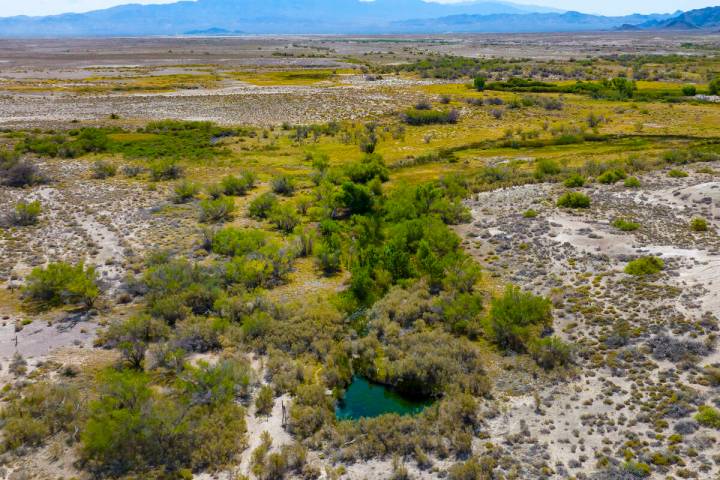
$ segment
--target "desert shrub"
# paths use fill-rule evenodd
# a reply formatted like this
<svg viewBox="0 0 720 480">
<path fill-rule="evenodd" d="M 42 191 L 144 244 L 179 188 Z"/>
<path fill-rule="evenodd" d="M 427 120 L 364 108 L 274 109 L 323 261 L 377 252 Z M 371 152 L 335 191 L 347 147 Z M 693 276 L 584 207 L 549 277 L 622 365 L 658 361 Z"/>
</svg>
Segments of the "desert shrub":
<svg viewBox="0 0 720 480">
<path fill-rule="evenodd" d="M 557 201 L 557 207 L 576 209 L 585 208 L 590 208 L 590 198 L 586 195 L 580 192 L 566 192 L 565 194 L 561 195 Z"/>
<path fill-rule="evenodd" d="M 697 232 L 706 232 L 708 229 L 708 224 L 707 222 L 704 218 L 698 217 L 691 219 L 690 226 L 691 230 Z"/>
<path fill-rule="evenodd" d="M 200 186 L 196 183 L 188 180 L 184 180 L 177 184 L 174 189 L 173 202 L 179 204 L 187 203 L 195 198 L 198 194 L 200 190 Z"/>
<path fill-rule="evenodd" d="M 633 176 L 632 177 L 628 177 L 624 182 L 624 186 L 628 188 L 638 188 L 642 185 L 640 181 L 637 177 Z"/>
<path fill-rule="evenodd" d="M 21 201 L 16 204 L 14 210 L 10 216 L 10 223 L 19 226 L 28 226 L 37 224 L 42 210 L 40 202 L 38 200 L 30 202 Z"/>
<path fill-rule="evenodd" d="M 649 477 L 651 474 L 651 470 L 650 466 L 645 463 L 633 461 L 628 461 L 622 465 L 622 469 L 633 477 L 636 478 L 640 478 Z"/>
<path fill-rule="evenodd" d="M 266 192 L 253 200 L 249 206 L 249 213 L 250 217 L 258 219 L 267 219 L 272 209 L 278 204 L 278 200 L 276 195 L 270 192 Z"/>
<path fill-rule="evenodd" d="M 153 181 L 159 181 L 174 180 L 180 178 L 183 174 L 183 169 L 176 161 L 167 159 L 163 159 L 152 162 L 149 167 L 150 177 Z"/>
<path fill-rule="evenodd" d="M 574 173 L 567 177 L 563 182 L 566 187 L 571 188 L 579 188 L 584 186 L 586 181 L 585 177 L 578 173 Z"/>
<path fill-rule="evenodd" d="M 535 218 L 538 216 L 538 212 L 536 210 L 532 209 L 529 209 L 524 212 L 523 213 L 523 217 L 526 218 Z"/>
<path fill-rule="evenodd" d="M 693 85 L 686 85 L 682 87 L 682 89 L 683 95 L 692 97 L 696 95 L 697 93 L 697 88 Z"/>
<path fill-rule="evenodd" d="M 124 175 L 129 178 L 134 178 L 140 175 L 144 170 L 142 167 L 135 165 L 126 165 L 121 168 L 123 175 Z"/>
<path fill-rule="evenodd" d="M 535 168 L 535 178 L 541 179 L 547 176 L 551 176 L 556 175 L 562 172 L 562 168 L 555 160 L 549 159 L 542 159 L 536 161 Z"/>
<path fill-rule="evenodd" d="M 479 460 L 477 458 L 473 457 L 464 462 L 457 463 L 451 466 L 448 472 L 448 480 L 488 480 L 493 478 L 493 470 L 495 469 L 496 461 L 491 457 L 484 457 Z"/>
<path fill-rule="evenodd" d="M 170 343 L 175 349 L 181 349 L 186 352 L 194 352 L 203 353 L 214 350 L 218 350 L 222 347 L 221 336 L 226 330 L 229 324 L 226 320 L 215 318 L 208 318 L 200 316 L 192 316 L 177 323 L 175 333 Z"/>
<path fill-rule="evenodd" d="M 115 176 L 117 173 L 117 167 L 109 162 L 101 160 L 98 160 L 93 164 L 92 169 L 92 174 L 93 178 L 100 179 L 104 179 Z"/>
<path fill-rule="evenodd" d="M 279 285 L 284 282 L 287 274 L 291 269 L 294 252 L 291 248 L 281 247 L 274 243 L 268 245 L 258 252 L 242 257 L 236 257 L 225 264 L 225 281 L 232 284 L 239 284 L 251 289 L 261 287 L 268 288 Z"/>
<path fill-rule="evenodd" d="M 365 184 L 376 178 L 383 182 L 389 180 L 389 172 L 382 157 L 376 154 L 366 155 L 359 161 L 349 164 L 345 169 L 345 173 L 352 182 Z"/>
<path fill-rule="evenodd" d="M 71 305 L 81 303 L 88 307 L 92 306 L 100 293 L 97 283 L 97 276 L 95 268 L 91 266 L 86 267 L 82 262 L 74 265 L 62 262 L 57 263 L 51 263 L 45 267 L 36 267 L 27 278 L 24 294 L 29 299 L 44 307 L 56 307 L 62 305 Z"/>
<path fill-rule="evenodd" d="M 331 275 L 340 271 L 341 269 L 341 258 L 342 252 L 339 245 L 326 241 L 322 241 L 316 249 L 315 255 L 318 268 L 326 275 Z"/>
<path fill-rule="evenodd" d="M 85 404 L 76 386 L 66 383 L 56 384 L 42 381 L 27 386 L 8 399 L 0 413 L 0 422 L 3 434 L 3 442 L 6 449 L 14 450 L 24 446 L 32 447 L 42 445 L 49 436 L 62 431 L 67 432 L 72 432 L 78 427 L 77 422 Z"/>
<path fill-rule="evenodd" d="M 362 215 L 370 212 L 373 206 L 373 195 L 369 188 L 363 185 L 348 181 L 342 184 L 341 189 L 338 195 L 338 200 L 341 205 L 348 210 L 351 215 L 357 214 Z"/>
<path fill-rule="evenodd" d="M 653 358 L 660 360 L 668 360 L 676 363 L 683 361 L 692 360 L 710 353 L 708 346 L 704 343 L 688 339 L 681 339 L 668 336 L 668 335 L 661 334 L 655 336 L 647 341 L 647 345 L 651 351 Z"/>
<path fill-rule="evenodd" d="M 256 410 L 259 415 L 268 415 L 270 414 L 274 404 L 274 393 L 272 387 L 265 385 L 260 388 L 257 395 L 255 402 Z"/>
<path fill-rule="evenodd" d="M 17 161 L 0 169 L 0 176 L 4 185 L 17 188 L 24 188 L 44 183 L 48 180 L 42 175 L 34 164 L 24 161 Z"/>
<path fill-rule="evenodd" d="M 220 277 L 214 269 L 194 264 L 182 259 L 170 259 L 151 265 L 142 276 L 142 284 L 146 292 L 146 299 L 148 303 L 148 311 L 152 316 L 162 319 L 171 325 L 186 318 L 192 314 L 203 315 L 212 312 L 215 302 L 219 296 L 219 289 Z"/>
<path fill-rule="evenodd" d="M 173 472 L 183 469 L 217 469 L 229 463 L 241 449 L 246 429 L 243 409 L 235 404 L 236 390 L 234 384 L 243 382 L 243 367 L 224 361 L 213 367 L 201 363 L 183 373 L 183 381 L 178 382 L 177 391 L 153 389 L 146 374 L 127 371 L 106 371 L 99 380 L 97 399 L 90 404 L 89 416 L 81 435 L 81 457 L 91 471 L 117 476 L 132 472 L 144 472 L 158 468 Z"/>
<path fill-rule="evenodd" d="M 509 285 L 502 296 L 492 300 L 489 318 L 489 327 L 494 340 L 497 344 L 503 348 L 520 352 L 524 351 L 534 334 L 535 330 L 548 326 L 552 323 L 551 303 L 548 299 L 534 295 L 529 292 L 524 292 L 518 286 Z"/>
<path fill-rule="evenodd" d="M 618 218 L 611 223 L 616 228 L 622 231 L 634 231 L 640 228 L 640 224 L 636 222 L 622 218 Z"/>
<path fill-rule="evenodd" d="M 203 200 L 199 203 L 200 213 L 199 220 L 204 223 L 221 223 L 232 219 L 235 209 L 235 201 L 230 197 L 223 196 L 216 199 L 209 199 Z"/>
<path fill-rule="evenodd" d="M 708 92 L 709 90 L 710 95 L 720 95 L 720 77 L 717 77 L 710 81 L 708 85 Z"/>
<path fill-rule="evenodd" d="M 276 194 L 285 196 L 289 196 L 293 194 L 295 190 L 295 182 L 290 176 L 286 175 L 275 176 L 271 181 L 271 187 L 272 191 Z"/>
<path fill-rule="evenodd" d="M 112 322 L 106 331 L 99 338 L 99 342 L 108 348 L 116 348 L 121 352 L 123 359 L 131 368 L 142 369 L 145 359 L 145 355 L 150 344 L 168 338 L 169 330 L 165 323 L 146 315 L 138 315 L 125 320 L 117 320 Z"/>
<path fill-rule="evenodd" d="M 232 257 L 245 255 L 259 250 L 268 243 L 268 237 L 266 233 L 261 230 L 248 228 L 225 227 L 214 233 L 210 242 L 212 251 L 221 255 Z"/>
<path fill-rule="evenodd" d="M 532 340 L 529 344 L 528 350 L 531 356 L 539 366 L 545 369 L 552 369 L 558 367 L 563 367 L 569 365 L 572 361 L 572 347 L 557 337 L 551 336 Z"/>
<path fill-rule="evenodd" d="M 485 88 L 486 83 L 487 79 L 484 77 L 480 76 L 476 76 L 473 80 L 473 87 L 478 91 L 483 91 Z"/>
<path fill-rule="evenodd" d="M 300 224 L 301 220 L 294 207 L 294 206 L 288 203 L 282 203 L 274 206 L 269 215 L 268 220 L 279 230 L 285 233 L 290 233 L 294 230 L 296 226 Z"/>
<path fill-rule="evenodd" d="M 663 270 L 664 266 L 663 260 L 654 256 L 648 256 L 646 257 L 641 257 L 628 263 L 624 270 L 627 274 L 636 276 L 656 274 Z"/>
<path fill-rule="evenodd" d="M 623 170 L 617 169 L 613 169 L 611 170 L 607 170 L 597 177 L 597 182 L 604 184 L 613 184 L 617 182 L 626 178 L 626 174 Z"/>
<path fill-rule="evenodd" d="M 707 427 L 718 429 L 720 429 L 720 412 L 716 409 L 710 406 L 706 405 L 702 405 L 698 407 L 698 412 L 694 417 L 697 422 Z"/>
<path fill-rule="evenodd" d="M 684 171 L 677 169 L 672 169 L 668 172 L 668 176 L 672 178 L 683 178 L 688 177 L 688 173 Z"/>
<path fill-rule="evenodd" d="M 256 179 L 254 174 L 250 172 L 244 172 L 238 177 L 230 175 L 223 178 L 220 183 L 224 195 L 233 196 L 240 196 L 245 195 L 248 191 L 254 187 Z"/>
<path fill-rule="evenodd" d="M 403 122 L 409 125 L 413 125 L 417 126 L 421 125 L 440 124 L 455 124 L 459 119 L 459 112 L 454 109 L 447 111 L 410 109 L 404 112 L 401 117 Z"/>
</svg>

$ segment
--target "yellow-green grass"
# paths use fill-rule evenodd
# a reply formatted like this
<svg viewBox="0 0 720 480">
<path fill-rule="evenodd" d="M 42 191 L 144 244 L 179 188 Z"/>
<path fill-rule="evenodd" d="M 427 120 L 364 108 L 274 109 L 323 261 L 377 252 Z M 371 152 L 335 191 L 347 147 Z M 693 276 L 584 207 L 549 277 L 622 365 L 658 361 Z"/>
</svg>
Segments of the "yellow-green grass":
<svg viewBox="0 0 720 480">
<path fill-rule="evenodd" d="M 304 69 L 300 70 L 242 72 L 227 72 L 231 78 L 259 86 L 301 86 L 314 85 L 323 82 L 329 82 L 336 83 L 341 79 L 341 75 L 353 73 L 353 70 L 345 69 L 332 70 L 324 69 Z"/>
</svg>

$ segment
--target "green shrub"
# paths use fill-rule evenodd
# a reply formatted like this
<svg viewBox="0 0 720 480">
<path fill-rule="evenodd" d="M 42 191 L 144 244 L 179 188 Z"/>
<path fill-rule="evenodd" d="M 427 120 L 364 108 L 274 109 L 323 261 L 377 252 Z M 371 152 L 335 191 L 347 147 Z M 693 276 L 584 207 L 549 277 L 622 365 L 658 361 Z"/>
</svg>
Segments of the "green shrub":
<svg viewBox="0 0 720 480">
<path fill-rule="evenodd" d="M 684 171 L 677 169 L 673 169 L 668 172 L 668 176 L 672 178 L 683 178 L 688 177 L 688 173 Z"/>
<path fill-rule="evenodd" d="M 169 330 L 166 324 L 158 320 L 145 315 L 138 315 L 125 320 L 115 320 L 99 338 L 98 342 L 109 348 L 116 348 L 120 350 L 123 358 L 131 368 L 142 369 L 147 349 L 151 343 L 167 338 L 169 334 Z"/>
<path fill-rule="evenodd" d="M 273 207 L 269 215 L 268 220 L 279 230 L 285 233 L 290 233 L 294 230 L 296 226 L 300 224 L 301 220 L 294 207 L 294 206 L 288 203 L 284 203 L 282 204 L 278 204 Z"/>
<path fill-rule="evenodd" d="M 292 178 L 286 175 L 283 175 L 275 177 L 271 180 L 271 187 L 272 191 L 276 194 L 285 196 L 289 196 L 293 194 L 295 190 L 295 184 Z"/>
<path fill-rule="evenodd" d="M 264 231 L 256 229 L 244 228 L 226 227 L 214 233 L 210 241 L 212 251 L 221 255 L 232 257 L 245 255 L 259 250 L 268 243 L 268 236 Z"/>
<path fill-rule="evenodd" d="M 249 206 L 249 216 L 256 219 L 266 219 L 274 207 L 279 203 L 276 195 L 270 192 L 266 192 L 253 200 Z"/>
<path fill-rule="evenodd" d="M 597 177 L 597 182 L 604 184 L 613 184 L 617 182 L 626 178 L 626 174 L 623 170 L 617 169 L 613 169 L 611 170 L 607 170 Z"/>
<path fill-rule="evenodd" d="M 624 186 L 628 188 L 638 188 L 642 185 L 640 181 L 637 177 L 633 176 L 632 177 L 628 177 L 624 182 Z"/>
<path fill-rule="evenodd" d="M 21 201 L 16 204 L 14 211 L 11 216 L 11 223 L 18 226 L 28 226 L 37 224 L 42 210 L 40 202 L 38 200 L 30 202 Z"/>
<path fill-rule="evenodd" d="M 14 450 L 24 446 L 41 446 L 49 436 L 62 431 L 71 432 L 78 427 L 77 422 L 79 416 L 83 414 L 84 400 L 76 387 L 66 381 L 59 383 L 54 383 L 42 381 L 14 390 L 12 395 L 6 397 L 0 416 L 0 422 L 3 433 L 3 444 L 6 449 Z"/>
<path fill-rule="evenodd" d="M 339 247 L 323 241 L 317 248 L 315 254 L 318 268 L 326 275 L 331 275 L 340 271 L 341 267 L 341 251 Z"/>
<path fill-rule="evenodd" d="M 687 85 L 683 86 L 682 91 L 684 96 L 694 97 L 697 93 L 697 88 L 693 85 Z"/>
<path fill-rule="evenodd" d="M 158 160 L 152 163 L 149 168 L 150 174 L 152 181 L 161 181 L 179 179 L 183 174 L 183 168 L 174 160 L 165 159 L 163 160 Z"/>
<path fill-rule="evenodd" d="M 106 371 L 99 380 L 97 400 L 91 403 L 87 422 L 82 430 L 80 456 L 85 465 L 99 476 L 124 476 L 132 471 L 138 473 L 140 478 L 146 478 L 145 472 L 156 469 L 174 479 L 173 473 L 185 469 L 217 469 L 230 463 L 242 448 L 245 431 L 244 410 L 235 403 L 236 386 L 247 382 L 248 367 L 231 360 L 223 360 L 213 367 L 201 362 L 197 367 L 187 367 L 175 389 L 167 387 L 158 390 L 152 386 L 146 374 L 129 371 Z"/>
<path fill-rule="evenodd" d="M 485 88 L 486 82 L 486 78 L 481 76 L 476 76 L 473 80 L 473 86 L 476 90 L 482 92 Z"/>
<path fill-rule="evenodd" d="M 97 275 L 94 267 L 90 266 L 86 268 L 83 263 L 72 265 L 62 262 L 49 264 L 46 268 L 38 267 L 32 270 L 23 291 L 27 298 L 45 307 L 54 307 L 62 305 L 71 305 L 81 303 L 88 307 L 92 306 L 100 293 L 97 284 Z"/>
<path fill-rule="evenodd" d="M 179 204 L 187 203 L 195 198 L 198 194 L 200 190 L 200 187 L 197 183 L 185 180 L 177 184 L 174 189 L 173 202 Z"/>
<path fill-rule="evenodd" d="M 535 177 L 542 180 L 545 176 L 549 176 L 556 175 L 562 172 L 562 168 L 555 160 L 551 159 L 541 159 L 536 161 L 535 168 Z"/>
<path fill-rule="evenodd" d="M 529 344 L 529 352 L 532 357 L 541 368 L 548 369 L 552 369 L 561 366 L 568 366 L 572 361 L 572 347 L 557 337 L 553 336 L 532 340 Z"/>
<path fill-rule="evenodd" d="M 695 420 L 702 425 L 706 426 L 711 428 L 720 429 L 720 412 L 716 409 L 710 406 L 706 405 L 698 406 L 698 413 L 694 416 Z"/>
<path fill-rule="evenodd" d="M 260 388 L 256 397 L 255 403 L 257 414 L 262 415 L 268 415 L 271 413 L 274 403 L 274 395 L 272 387 L 265 385 Z"/>
<path fill-rule="evenodd" d="M 221 188 L 224 195 L 231 196 L 240 196 L 245 195 L 248 191 L 254 187 L 256 179 L 254 175 L 250 172 L 243 172 L 240 177 L 230 175 L 223 178 L 220 183 Z"/>
<path fill-rule="evenodd" d="M 200 213 L 200 221 L 204 223 L 220 223 L 231 220 L 235 211 L 235 201 L 230 197 L 223 196 L 216 199 L 209 199 L 203 200 L 199 203 Z"/>
<path fill-rule="evenodd" d="M 523 213 L 523 217 L 526 218 L 534 218 L 538 216 L 538 212 L 533 209 L 528 209 Z"/>
<path fill-rule="evenodd" d="M 92 170 L 93 174 L 93 178 L 100 179 L 104 179 L 115 176 L 117 173 L 117 167 L 111 163 L 101 160 L 97 160 L 93 165 Z"/>
<path fill-rule="evenodd" d="M 623 469 L 627 472 L 633 476 L 637 478 L 642 478 L 647 477 L 651 475 L 651 470 L 650 466 L 646 464 L 633 461 L 630 461 L 623 464 Z"/>
<path fill-rule="evenodd" d="M 410 109 L 404 112 L 402 116 L 402 121 L 409 125 L 419 126 L 419 125 L 442 124 L 455 124 L 459 119 L 459 112 L 454 109 L 447 111 Z"/>
<path fill-rule="evenodd" d="M 565 192 L 557 201 L 557 206 L 563 208 L 582 209 L 590 207 L 590 198 L 586 195 L 580 192 Z"/>
<path fill-rule="evenodd" d="M 708 86 L 708 90 L 710 95 L 720 95 L 720 77 L 716 78 L 715 78 L 709 82 Z"/>
<path fill-rule="evenodd" d="M 574 173 L 564 180 L 564 185 L 569 188 L 579 188 L 585 186 L 586 178 L 580 174 Z"/>
<path fill-rule="evenodd" d="M 663 270 L 664 266 L 663 260 L 657 257 L 651 256 L 642 257 L 632 261 L 627 264 L 624 270 L 627 274 L 638 276 L 643 275 L 649 275 L 658 273 Z"/>
<path fill-rule="evenodd" d="M 500 347 L 520 352 L 525 350 L 528 343 L 532 337 L 534 327 L 541 328 L 552 324 L 552 312 L 550 300 L 522 291 L 518 286 L 508 285 L 502 297 L 492 299 L 489 320 L 489 325 L 494 340 Z"/>
<path fill-rule="evenodd" d="M 636 230 L 641 227 L 639 223 L 621 218 L 618 218 L 611 223 L 616 228 L 622 231 L 632 231 Z"/>
<path fill-rule="evenodd" d="M 691 230 L 697 232 L 704 232 L 708 231 L 708 224 L 707 222 L 704 218 L 698 217 L 691 219 L 690 226 Z"/>
<path fill-rule="evenodd" d="M 360 162 L 354 162 L 345 167 L 345 173 L 352 182 L 365 184 L 376 178 L 383 182 L 389 180 L 389 173 L 388 169 L 385 165 L 383 158 L 377 154 L 368 154 L 363 157 Z"/>
</svg>

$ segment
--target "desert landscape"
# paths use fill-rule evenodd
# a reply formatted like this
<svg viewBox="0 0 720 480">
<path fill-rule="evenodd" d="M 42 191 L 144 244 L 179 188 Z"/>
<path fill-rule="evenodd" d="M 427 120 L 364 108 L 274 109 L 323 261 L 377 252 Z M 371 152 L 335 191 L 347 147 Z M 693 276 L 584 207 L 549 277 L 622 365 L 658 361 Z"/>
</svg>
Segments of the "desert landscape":
<svg viewBox="0 0 720 480">
<path fill-rule="evenodd" d="M 597 33 L 172 37 L 0 40 L 0 479 L 124 479 L 579 479 L 607 480 L 720 478 L 720 354 L 718 350 L 720 287 L 720 33 L 618 31 Z"/>
</svg>

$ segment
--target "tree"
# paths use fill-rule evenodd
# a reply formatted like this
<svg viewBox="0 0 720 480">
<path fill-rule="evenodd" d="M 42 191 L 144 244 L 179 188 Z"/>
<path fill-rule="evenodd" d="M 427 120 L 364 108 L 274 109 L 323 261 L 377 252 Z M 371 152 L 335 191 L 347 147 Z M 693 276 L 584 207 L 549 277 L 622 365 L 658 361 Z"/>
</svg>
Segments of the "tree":
<svg viewBox="0 0 720 480">
<path fill-rule="evenodd" d="M 169 335 L 169 329 L 165 323 L 146 315 L 138 315 L 124 321 L 116 321 L 112 323 L 102 338 L 106 347 L 117 348 L 121 351 L 124 360 L 128 363 L 131 368 L 141 370 L 143 366 L 145 355 L 150 343 L 158 341 L 165 338 Z"/>
</svg>

